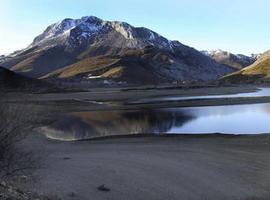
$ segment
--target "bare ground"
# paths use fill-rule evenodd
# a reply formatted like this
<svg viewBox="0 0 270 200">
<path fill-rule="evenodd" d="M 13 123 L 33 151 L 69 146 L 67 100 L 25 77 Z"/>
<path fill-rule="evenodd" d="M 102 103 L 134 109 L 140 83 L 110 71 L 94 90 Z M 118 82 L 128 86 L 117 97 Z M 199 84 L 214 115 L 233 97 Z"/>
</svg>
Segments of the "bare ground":
<svg viewBox="0 0 270 200">
<path fill-rule="evenodd" d="M 89 141 L 82 141 L 67 143 L 48 140 L 40 136 L 35 136 L 28 140 L 26 145 L 31 147 L 42 156 L 42 168 L 36 172 L 39 181 L 32 187 L 40 193 L 55 193 L 64 199 L 93 200 L 127 200 L 162 200 L 166 199 L 177 200 L 260 200 L 270 199 L 270 136 L 266 135 L 255 136 L 191 135 L 181 136 L 153 137 L 131 137 L 113 138 Z M 104 186 L 108 191 L 97 189 Z"/>
</svg>

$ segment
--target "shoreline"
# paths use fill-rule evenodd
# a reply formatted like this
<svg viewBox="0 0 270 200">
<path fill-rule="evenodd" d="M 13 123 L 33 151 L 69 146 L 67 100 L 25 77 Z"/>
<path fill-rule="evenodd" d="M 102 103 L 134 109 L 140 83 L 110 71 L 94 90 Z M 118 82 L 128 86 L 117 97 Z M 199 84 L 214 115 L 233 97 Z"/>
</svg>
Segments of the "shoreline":
<svg viewBox="0 0 270 200">
<path fill-rule="evenodd" d="M 41 96 L 36 96 L 29 98 L 25 98 L 17 99 L 17 95 L 4 103 L 13 104 L 21 104 L 28 105 L 37 106 L 46 110 L 49 109 L 53 112 L 60 113 L 78 112 L 89 111 L 102 111 L 129 110 L 152 109 L 156 109 L 173 108 L 180 107 L 178 108 L 193 107 L 218 106 L 236 105 L 255 104 L 261 104 L 270 103 L 270 96 L 258 97 L 235 97 L 223 98 L 225 97 L 217 98 L 210 98 L 179 100 L 169 100 L 149 102 L 141 102 L 132 103 L 134 99 L 138 98 L 135 94 L 134 98 L 130 93 L 128 99 L 122 99 L 122 97 L 117 97 L 122 100 L 108 101 L 106 94 L 102 94 L 104 100 L 94 100 L 88 99 L 89 95 L 93 95 L 86 92 L 85 96 L 77 96 L 75 99 L 72 93 L 68 97 L 64 97 L 53 99 L 53 96 L 49 98 L 45 98 Z M 108 97 L 111 99 L 119 94 Z M 224 95 L 225 93 L 221 93 Z M 166 96 L 170 94 L 164 95 Z"/>
<path fill-rule="evenodd" d="M 254 138 L 269 138 L 269 142 L 270 140 L 270 133 L 247 134 L 243 134 L 217 133 L 189 133 L 191 134 L 185 133 L 162 133 L 154 134 L 150 133 L 138 134 L 128 134 L 122 135 L 124 134 L 115 135 L 99 136 L 91 138 L 85 139 L 64 140 L 58 139 L 49 138 L 41 133 L 37 133 L 43 135 L 47 140 L 52 142 L 67 143 L 94 142 L 102 142 L 118 140 L 139 139 L 143 139 L 158 140 L 162 139 L 166 140 L 167 139 L 171 140 L 176 139 L 176 140 L 181 139 L 197 139 L 216 138 L 214 139 L 223 138 L 229 139 Z"/>
<path fill-rule="evenodd" d="M 122 137 L 83 141 L 66 142 L 47 140 L 44 136 L 34 135 L 25 141 L 25 146 L 33 149 L 41 157 L 41 168 L 37 170 L 35 174 L 39 181 L 28 187 L 41 194 L 53 193 L 66 200 L 86 200 L 90 199 L 103 200 L 107 199 L 116 200 L 136 200 L 140 199 L 157 200 L 169 199 L 174 200 L 182 199 L 197 200 L 217 200 L 248 199 L 263 200 L 269 199 L 270 195 L 269 189 L 270 185 L 270 135 L 246 135 L 236 136 L 215 134 L 211 135 L 154 136 Z M 97 189 L 100 185 L 104 185 L 111 190 L 105 194 Z M 73 198 L 69 195 L 73 193 Z"/>
<path fill-rule="evenodd" d="M 35 172 L 36 182 L 29 183 L 28 188 L 39 194 L 55 194 L 65 200 L 87 200 L 91 199 L 100 200 L 162 200 L 166 199 L 175 200 L 181 199 L 186 200 L 266 200 L 270 199 L 270 134 L 246 135 L 216 134 L 146 135 L 123 135 L 68 142 L 48 139 L 43 135 L 33 132 L 19 147 L 32 151 L 39 159 L 41 167 Z M 14 94 L 9 103 L 28 103 L 33 110 L 36 106 L 48 120 L 64 113 L 84 111 L 99 111 L 148 109 L 178 107 L 187 107 L 232 105 L 266 103 L 270 103 L 270 97 L 252 97 L 185 100 L 180 101 L 158 102 L 147 104 L 121 105 L 120 101 L 126 102 L 143 97 L 152 97 L 158 95 L 169 95 L 184 94 L 183 90 L 162 91 L 157 90 L 153 91 L 126 92 L 106 93 L 81 93 L 30 95 L 26 102 L 20 99 L 19 95 Z M 189 95 L 222 93 L 227 95 L 231 88 L 218 88 L 204 89 L 184 91 Z M 97 104 L 91 101 L 101 98 L 106 104 Z M 107 192 L 101 191 L 97 188 L 109 188 Z M 240 86 L 233 91 L 243 91 Z M 251 90 L 245 87 L 245 91 Z"/>
</svg>

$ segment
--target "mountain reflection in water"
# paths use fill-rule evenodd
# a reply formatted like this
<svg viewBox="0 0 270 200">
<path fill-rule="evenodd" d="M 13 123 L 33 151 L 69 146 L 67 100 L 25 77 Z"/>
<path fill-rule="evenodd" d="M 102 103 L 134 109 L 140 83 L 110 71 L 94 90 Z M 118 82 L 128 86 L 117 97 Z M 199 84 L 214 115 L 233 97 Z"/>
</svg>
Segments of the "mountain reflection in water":
<svg viewBox="0 0 270 200">
<path fill-rule="evenodd" d="M 64 140 L 76 140 L 115 135 L 124 135 L 144 133 L 145 134 L 190 134 L 213 133 L 236 134 L 255 134 L 270 133 L 270 103 L 266 104 L 257 104 L 241 105 L 219 106 L 198 107 L 182 108 L 174 108 L 150 110 L 130 111 L 82 112 L 69 114 L 61 117 L 51 126 L 42 128 L 42 132 L 49 138 Z"/>
<path fill-rule="evenodd" d="M 130 111 L 117 111 L 83 112 L 79 112 L 71 113 L 67 115 L 59 117 L 59 119 L 51 125 L 46 127 L 41 128 L 41 132 L 45 134 L 48 138 L 67 141 L 72 140 L 77 140 L 108 136 L 119 135 L 144 134 L 152 134 L 167 133 L 173 127 L 180 127 L 185 123 L 193 119 L 193 117 L 180 110 L 161 110 L 152 110 Z"/>
</svg>

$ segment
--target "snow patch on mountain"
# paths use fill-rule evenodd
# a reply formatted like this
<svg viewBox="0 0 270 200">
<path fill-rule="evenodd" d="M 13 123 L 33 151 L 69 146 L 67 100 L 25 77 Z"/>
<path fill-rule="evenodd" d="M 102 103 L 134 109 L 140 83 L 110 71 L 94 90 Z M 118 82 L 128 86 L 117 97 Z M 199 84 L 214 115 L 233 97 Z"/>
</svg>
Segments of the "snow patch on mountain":
<svg viewBox="0 0 270 200">
<path fill-rule="evenodd" d="M 63 21 L 55 23 L 56 24 L 51 25 L 40 35 L 34 39 L 32 46 L 36 45 L 39 43 L 52 38 L 55 37 L 56 37 L 62 34 L 66 35 L 70 30 L 76 26 L 78 22 L 76 20 L 70 19 L 64 19 Z"/>
<path fill-rule="evenodd" d="M 125 22 L 113 21 L 105 21 L 93 16 L 83 17 L 79 19 L 65 19 L 61 21 L 51 25 L 40 35 L 36 37 L 31 45 L 27 49 L 37 46 L 44 49 L 49 46 L 57 45 L 61 45 L 74 46 L 76 43 L 80 45 L 85 41 L 90 41 L 93 36 L 100 38 L 105 34 L 113 30 L 113 31 L 117 32 L 131 43 L 127 46 L 134 47 L 138 47 L 143 48 L 148 42 L 148 44 L 173 51 L 174 46 L 174 42 L 169 40 L 150 30 L 142 27 L 138 28 L 134 27 L 129 24 Z"/>
<path fill-rule="evenodd" d="M 155 40 L 155 38 L 156 38 L 154 33 L 151 31 L 150 32 L 149 40 Z"/>
<path fill-rule="evenodd" d="M 12 68 L 16 62 L 16 71 L 25 71 L 31 67 L 31 71 L 27 71 L 28 75 L 34 77 L 49 77 L 60 69 L 63 70 L 68 66 L 74 67 L 74 75 L 70 75 L 76 79 L 78 69 L 81 62 L 89 62 L 89 65 L 95 64 L 96 60 L 90 60 L 94 57 L 100 56 L 107 62 L 108 58 L 103 56 L 117 57 L 128 72 L 124 73 L 126 77 L 120 77 L 124 80 L 127 78 L 136 82 L 142 77 L 149 78 L 144 80 L 148 82 L 150 77 L 154 78 L 153 82 L 172 81 L 178 80 L 185 81 L 194 80 L 201 81 L 214 80 L 222 76 L 235 70 L 228 66 L 219 64 L 209 57 L 203 55 L 195 49 L 187 46 L 177 41 L 170 40 L 149 29 L 142 27 L 135 27 L 125 22 L 107 21 L 91 16 L 89 17 L 83 17 L 79 19 L 65 19 L 49 26 L 43 33 L 36 37 L 31 45 L 24 49 L 13 54 L 15 57 L 4 63 L 7 67 Z M 130 77 L 129 74 L 134 74 L 133 70 L 138 70 L 138 77 Z M 96 78 L 101 74 L 95 74 L 87 77 L 90 79 Z M 34 59 L 34 63 L 23 62 L 29 58 Z M 146 70 L 150 70 L 148 74 L 144 74 Z"/>
</svg>

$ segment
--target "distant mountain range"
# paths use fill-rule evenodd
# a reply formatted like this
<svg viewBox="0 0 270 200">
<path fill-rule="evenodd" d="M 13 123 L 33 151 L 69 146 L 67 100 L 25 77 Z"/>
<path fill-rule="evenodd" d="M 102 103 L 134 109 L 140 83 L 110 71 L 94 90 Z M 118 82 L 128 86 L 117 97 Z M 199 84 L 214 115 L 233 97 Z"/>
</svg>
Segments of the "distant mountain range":
<svg viewBox="0 0 270 200">
<path fill-rule="evenodd" d="M 218 49 L 220 50 L 206 51 L 202 51 L 202 53 L 210 57 L 216 61 L 217 62 L 224 65 L 232 67 L 238 70 L 242 69 L 253 64 L 259 58 L 261 54 L 253 54 L 249 56 L 244 55 L 240 54 L 233 54 L 229 52 L 225 51 Z"/>
<path fill-rule="evenodd" d="M 41 35 L 37 36 L 27 48 L 15 52 L 7 56 L 0 57 L 0 65 L 17 72 L 35 78 L 79 81 L 109 81 L 119 83 L 128 83 L 147 84 L 170 83 L 177 81 L 204 81 L 215 80 L 244 66 L 246 66 L 254 60 L 248 59 L 244 62 L 232 61 L 240 65 L 222 62 L 218 59 L 212 59 L 212 56 L 206 55 L 177 41 L 172 41 L 146 28 L 140 27 L 135 27 L 125 22 L 105 21 L 96 17 L 91 16 L 78 19 L 65 19 L 49 26 Z"/>
<path fill-rule="evenodd" d="M 259 57 L 257 61 L 251 65 L 243 69 L 232 74 L 230 74 L 222 78 L 222 81 L 234 83 L 270 83 L 270 51 L 267 51 Z"/>
</svg>

